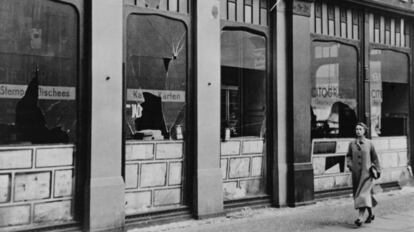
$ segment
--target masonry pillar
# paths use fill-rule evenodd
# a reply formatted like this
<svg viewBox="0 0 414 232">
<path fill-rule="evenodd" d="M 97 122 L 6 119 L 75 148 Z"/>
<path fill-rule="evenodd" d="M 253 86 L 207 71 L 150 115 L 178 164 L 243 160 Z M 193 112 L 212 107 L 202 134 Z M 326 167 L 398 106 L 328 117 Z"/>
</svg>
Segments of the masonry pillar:
<svg viewBox="0 0 414 232">
<path fill-rule="evenodd" d="M 202 218 L 219 215 L 223 213 L 223 201 L 222 176 L 220 166 L 220 84 L 220 25 L 219 8 L 220 2 L 217 0 L 197 0 L 195 8 L 196 16 L 195 36 L 196 46 L 196 59 L 195 64 L 196 82 L 195 91 L 196 96 L 195 113 L 196 117 L 195 140 L 195 166 L 194 191 L 195 199 L 194 210 L 197 217 Z"/>
<path fill-rule="evenodd" d="M 89 231 L 121 231 L 125 221 L 124 208 L 124 182 L 121 175 L 122 159 L 122 46 L 122 29 L 123 1 L 117 0 L 93 0 L 88 3 L 88 41 L 87 46 L 89 50 L 88 57 L 89 61 L 90 95 L 91 112 L 90 125 L 90 154 L 87 171 L 86 201 L 84 227 Z"/>
<path fill-rule="evenodd" d="M 294 206 L 306 204 L 313 202 L 314 196 L 313 169 L 311 159 L 311 141 L 310 126 L 311 118 L 310 105 L 311 93 L 310 89 L 311 84 L 310 77 L 311 47 L 310 30 L 311 0 L 294 0 L 290 1 L 288 23 L 290 22 L 288 34 L 288 41 L 290 41 L 289 49 L 291 50 L 291 56 L 289 60 L 290 79 L 288 85 L 289 96 L 288 101 L 290 105 L 288 120 L 290 122 L 288 130 L 288 143 L 289 148 L 288 152 L 289 180 L 288 198 L 289 204 Z"/>
<path fill-rule="evenodd" d="M 272 77 L 274 85 L 273 98 L 278 100 L 273 102 L 274 122 L 273 130 L 275 140 L 273 141 L 274 151 L 274 161 L 272 171 L 273 188 L 272 190 L 273 204 L 278 207 L 282 207 L 287 205 L 288 173 L 288 169 L 287 156 L 288 152 L 287 141 L 288 128 L 287 121 L 288 98 L 287 83 L 287 64 L 288 54 L 290 54 L 287 46 L 288 42 L 286 38 L 286 2 L 289 0 L 281 0 L 278 4 L 271 12 L 272 28 L 273 58 L 273 73 Z"/>
</svg>

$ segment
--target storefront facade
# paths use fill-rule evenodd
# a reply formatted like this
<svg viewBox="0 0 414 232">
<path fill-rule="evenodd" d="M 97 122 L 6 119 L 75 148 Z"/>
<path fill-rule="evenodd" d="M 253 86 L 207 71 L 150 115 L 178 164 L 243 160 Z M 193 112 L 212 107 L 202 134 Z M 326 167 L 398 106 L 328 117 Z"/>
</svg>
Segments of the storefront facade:
<svg viewBox="0 0 414 232">
<path fill-rule="evenodd" d="M 353 123 L 363 120 L 371 127 L 370 135 L 380 155 L 384 170 L 380 183 L 384 186 L 397 186 L 410 177 L 412 133 L 412 44 L 414 5 L 405 1 L 367 1 L 304 0 L 296 1 L 236 0 L 92 0 L 0 0 L 0 108 L 3 113 L 0 118 L 0 231 L 17 231 L 72 228 L 84 231 L 122 230 L 150 224 L 195 217 L 199 219 L 223 215 L 240 207 L 297 206 L 311 203 L 320 197 L 350 192 L 350 174 L 344 163 L 347 146 L 353 135 Z"/>
<path fill-rule="evenodd" d="M 352 185 L 351 175 L 345 164 L 345 157 L 348 144 L 352 139 L 354 133 L 352 125 L 357 121 L 362 121 L 370 125 L 370 135 L 378 152 L 383 168 L 382 178 L 378 181 L 382 186 L 397 187 L 399 183 L 409 178 L 411 174 L 410 163 L 410 104 L 411 48 L 411 36 L 410 31 L 412 27 L 410 20 L 406 16 L 351 4 L 342 5 L 334 2 L 324 1 L 315 1 L 313 10 L 310 15 L 311 25 L 311 124 L 312 150 L 312 161 L 314 173 L 314 185 L 316 197 L 329 195 L 336 192 L 340 193 L 349 189 Z"/>
<path fill-rule="evenodd" d="M 291 142 L 293 154 L 292 173 L 289 183 L 294 188 L 288 191 L 291 204 L 296 205 L 302 202 L 311 202 L 315 199 L 349 193 L 352 185 L 351 174 L 346 166 L 345 157 L 349 143 L 353 138 L 353 126 L 358 121 L 364 122 L 371 128 L 368 136 L 374 141 L 384 169 L 382 178 L 378 181 L 382 187 L 397 188 L 412 176 L 411 168 L 412 160 L 410 153 L 411 135 L 411 103 L 412 90 L 410 86 L 412 61 L 410 61 L 411 53 L 411 34 L 412 26 L 410 22 L 412 3 L 401 1 L 386 2 L 374 1 L 293 1 L 291 5 L 292 19 L 288 24 L 293 29 L 286 34 L 291 41 L 288 51 L 292 51 L 291 63 L 288 67 L 292 74 L 288 88 L 291 106 L 292 130 Z"/>
</svg>

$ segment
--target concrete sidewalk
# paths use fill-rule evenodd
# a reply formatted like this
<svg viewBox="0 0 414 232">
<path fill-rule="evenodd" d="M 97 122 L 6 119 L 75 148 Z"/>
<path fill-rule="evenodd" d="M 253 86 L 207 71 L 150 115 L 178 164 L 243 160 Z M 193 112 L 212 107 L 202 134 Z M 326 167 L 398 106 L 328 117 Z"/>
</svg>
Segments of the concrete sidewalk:
<svg viewBox="0 0 414 232">
<path fill-rule="evenodd" d="M 389 192 L 381 192 L 375 195 L 380 204 L 373 210 L 376 217 L 374 221 L 370 224 L 364 224 L 360 227 L 354 226 L 354 221 L 357 216 L 357 212 L 353 207 L 353 200 L 350 196 L 337 199 L 332 199 L 316 202 L 316 204 L 301 207 L 291 208 L 267 208 L 254 210 L 247 208 L 239 212 L 229 213 L 224 217 L 215 218 L 204 220 L 191 220 L 137 229 L 132 229 L 128 232 L 239 232 L 291 232 L 298 231 L 302 232 L 306 231 L 315 232 L 337 232 L 357 230 L 363 232 L 385 231 L 414 232 L 414 187 L 407 186 L 402 189 Z"/>
<path fill-rule="evenodd" d="M 403 232 L 414 232 L 414 210 L 408 212 L 389 214 L 391 215 L 376 216 L 375 220 L 370 224 L 364 224 L 359 228 L 351 224 L 343 225 L 328 226 L 312 230 L 312 232 L 333 232 L 333 231 L 337 232 L 350 231 L 350 229 L 357 229 L 362 232 L 386 232 L 390 231 Z"/>
</svg>

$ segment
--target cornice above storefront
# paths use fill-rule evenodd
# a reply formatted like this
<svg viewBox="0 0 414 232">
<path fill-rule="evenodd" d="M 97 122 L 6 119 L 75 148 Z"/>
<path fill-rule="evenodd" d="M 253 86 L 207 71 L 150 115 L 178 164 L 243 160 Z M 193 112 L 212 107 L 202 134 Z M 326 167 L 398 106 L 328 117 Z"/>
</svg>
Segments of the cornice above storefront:
<svg viewBox="0 0 414 232">
<path fill-rule="evenodd" d="M 379 10 L 386 11 L 393 13 L 396 13 L 404 15 L 413 17 L 414 15 L 414 0 L 344 0 L 332 0 L 333 2 L 337 2 L 342 3 L 347 2 L 368 7 Z"/>
</svg>

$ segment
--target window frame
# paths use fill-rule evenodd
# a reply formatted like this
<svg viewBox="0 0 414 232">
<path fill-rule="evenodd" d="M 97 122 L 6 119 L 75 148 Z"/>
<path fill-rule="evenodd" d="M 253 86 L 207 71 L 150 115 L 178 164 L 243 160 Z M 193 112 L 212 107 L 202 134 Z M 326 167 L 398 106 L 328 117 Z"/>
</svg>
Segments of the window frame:
<svg viewBox="0 0 414 232">
<path fill-rule="evenodd" d="M 311 55 L 311 59 L 310 63 L 313 63 L 314 52 L 313 46 L 314 42 L 327 43 L 331 42 L 346 45 L 354 48 L 356 52 L 356 75 L 357 73 L 356 80 L 356 112 L 357 120 L 360 120 L 364 118 L 364 107 L 365 105 L 363 101 L 364 97 L 364 82 L 361 68 L 362 66 L 362 40 L 356 40 L 345 38 L 341 38 L 332 36 L 324 35 L 313 33 L 311 33 L 311 40 L 310 45 Z M 337 137 L 326 137 L 332 139 Z M 322 139 L 320 138 L 311 138 L 312 139 Z M 309 125 L 309 130 L 311 128 Z M 312 91 L 311 89 L 308 91 Z M 312 78 L 311 76 L 308 77 Z"/>
<path fill-rule="evenodd" d="M 78 110 L 76 114 L 76 119 L 77 123 L 76 130 L 76 141 L 73 143 L 69 142 L 66 144 L 74 144 L 77 148 L 82 142 L 82 138 L 86 138 L 87 133 L 86 126 L 87 114 L 85 113 L 89 106 L 85 102 L 88 97 L 87 93 L 87 86 L 88 82 L 85 77 L 86 77 L 84 58 L 83 58 L 85 53 L 84 46 L 85 42 L 83 38 L 85 38 L 84 26 L 85 12 L 85 5 L 84 0 L 41 0 L 41 2 L 50 2 L 54 3 L 68 6 L 73 8 L 75 14 L 76 22 L 75 26 L 77 30 L 77 35 L 76 40 L 77 45 L 76 50 L 75 60 L 76 68 L 75 72 L 76 76 L 75 105 Z M 2 146 L 16 145 L 17 146 L 26 146 L 19 144 L 3 144 Z M 52 143 L 41 143 L 44 145 L 54 144 Z M 36 146 L 40 144 L 30 144 L 30 146 Z"/>
<path fill-rule="evenodd" d="M 254 30 L 238 29 L 237 29 L 230 27 L 224 27 L 220 32 L 220 36 L 223 32 L 227 31 L 242 32 L 246 32 L 254 35 L 261 36 L 264 38 L 265 42 L 266 54 L 265 53 L 266 58 L 265 71 L 264 69 L 265 75 L 265 88 L 267 93 L 267 91 L 269 79 L 267 68 L 268 69 L 268 48 L 268 39 L 266 35 Z M 238 89 L 240 96 L 239 95 L 240 113 L 240 121 L 243 122 L 243 115 L 242 113 L 243 109 L 243 105 L 242 88 L 241 89 L 239 85 Z M 268 99 L 268 95 L 269 94 L 265 93 L 265 100 L 264 104 L 266 105 L 265 114 L 265 118 L 268 118 Z M 224 86 L 226 90 L 230 89 L 233 90 L 233 86 L 229 86 L 225 85 Z M 222 95 L 223 88 L 223 84 L 221 82 L 220 84 L 221 88 L 221 92 L 220 94 Z M 243 126 L 239 125 L 241 131 L 243 131 Z M 247 137 L 244 135 L 240 135 L 242 136 L 237 136 L 240 137 Z M 223 109 L 220 108 L 220 113 Z M 222 131 L 225 128 L 221 128 Z M 223 96 L 220 96 L 220 100 L 221 98 Z M 261 71 L 263 70 L 258 70 Z"/>
<path fill-rule="evenodd" d="M 264 26 L 239 22 L 230 21 L 221 19 L 220 32 L 220 41 L 221 39 L 221 33 L 224 31 L 239 31 L 248 32 L 256 35 L 263 36 L 265 40 L 266 50 L 266 63 L 265 72 L 266 92 L 265 97 L 266 111 L 265 115 L 266 119 L 271 119 L 270 110 L 269 112 L 269 107 L 271 103 L 271 88 L 272 82 L 270 82 L 271 78 L 270 79 L 271 71 L 271 54 L 270 50 L 272 49 L 271 44 L 270 30 L 268 26 Z M 269 122 L 271 120 L 266 120 L 266 128 L 271 128 Z M 267 135 L 266 140 L 271 139 L 268 132 Z M 220 104 L 220 113 L 222 110 Z M 220 66 L 221 68 L 221 61 Z M 221 76 L 220 79 L 221 81 Z M 221 82 L 220 85 L 221 87 Z M 220 97 L 221 100 L 221 95 Z M 221 90 L 220 93 L 221 94 Z"/>
<path fill-rule="evenodd" d="M 327 35 L 323 28 L 319 31 L 316 30 L 317 26 L 315 21 L 317 17 L 316 14 L 316 6 L 314 12 L 312 12 L 310 19 L 311 24 L 310 41 L 311 57 L 315 56 L 313 50 L 312 52 L 313 42 L 334 42 L 354 47 L 357 53 L 357 75 L 356 90 L 357 94 L 356 99 L 357 104 L 356 111 L 357 120 L 364 121 L 367 115 L 366 108 L 366 104 L 368 104 L 365 99 L 365 83 L 366 85 L 364 70 L 365 61 L 364 52 L 364 45 L 366 34 L 364 30 L 364 11 L 359 9 L 357 4 L 349 4 L 340 2 L 333 4 L 325 0 L 319 0 L 314 3 L 320 5 L 320 13 L 322 18 L 322 8 L 324 3 L 334 7 L 339 7 L 339 27 L 339 36 L 331 35 Z M 344 19 L 343 16 L 347 16 L 347 11 L 351 11 L 351 23 L 347 17 L 346 20 L 346 24 L 350 23 L 353 26 L 350 32 L 348 26 L 346 25 L 345 32 L 342 31 L 342 25 Z M 353 16 L 357 16 L 358 30 L 358 38 L 353 38 L 353 28 L 355 25 L 353 21 Z M 343 35 L 346 37 L 338 37 Z M 311 130 L 311 126 L 309 126 L 309 130 Z M 315 138 L 311 137 L 311 141 Z"/>
<path fill-rule="evenodd" d="M 408 75 L 407 80 L 408 80 L 407 84 L 408 90 L 408 107 L 407 128 L 406 135 L 399 135 L 402 136 L 406 136 L 409 141 L 414 140 L 413 135 L 414 123 L 410 121 L 413 120 L 414 111 L 413 106 L 414 108 L 414 88 L 412 79 L 413 67 L 414 64 L 413 59 L 412 52 L 414 48 L 400 47 L 372 42 L 368 46 L 368 58 L 370 63 L 370 54 L 372 50 L 390 51 L 398 53 L 407 56 L 407 65 L 408 69 L 407 71 Z M 408 151 L 411 151 L 411 143 L 408 143 Z M 372 102 L 370 106 L 369 112 L 371 113 Z M 370 95 L 371 93 L 371 84 L 369 89 Z M 371 137 L 371 130 L 369 130 L 369 134 Z M 371 94 L 369 101 L 371 102 Z M 371 125 L 371 118 L 369 118 L 370 122 Z M 383 136 L 378 136 L 379 139 Z M 412 27 L 410 24 L 410 30 Z M 369 75 L 368 77 L 369 81 L 370 79 Z M 410 35 L 412 38 L 412 33 Z M 389 137 L 388 135 L 384 137 Z"/>
<path fill-rule="evenodd" d="M 266 58 L 265 77 L 266 87 L 265 100 L 266 110 L 265 114 L 266 122 L 266 133 L 265 140 L 266 152 L 262 155 L 266 160 L 265 172 L 263 173 L 264 183 L 264 194 L 270 197 L 273 193 L 273 189 L 272 185 L 273 181 L 272 167 L 273 168 L 272 160 L 277 159 L 273 155 L 273 151 L 277 149 L 277 133 L 273 130 L 277 130 L 277 125 L 276 118 L 277 110 L 271 108 L 277 105 L 276 93 L 277 89 L 276 78 L 272 78 L 272 75 L 276 75 L 276 68 L 274 67 L 275 63 L 272 59 L 275 59 L 277 55 L 275 51 L 276 43 L 274 38 L 275 34 L 270 33 L 274 30 L 276 32 L 276 25 L 272 25 L 269 12 L 266 17 L 269 25 L 266 26 L 262 25 L 251 24 L 223 19 L 220 22 L 220 42 L 221 40 L 221 33 L 224 31 L 244 31 L 263 36 L 266 41 Z M 225 205 L 230 205 L 238 200 L 229 200 L 224 202 Z M 221 93 L 221 82 L 220 85 L 220 99 L 222 98 Z M 220 105 L 220 113 L 222 112 L 221 103 Z M 247 198 L 242 198 L 240 200 L 244 200 Z M 220 70 L 221 68 L 221 60 L 220 62 Z"/>
<path fill-rule="evenodd" d="M 85 0 L 40 0 L 43 2 L 53 2 L 57 4 L 64 5 L 73 8 L 75 15 L 76 22 L 75 26 L 77 31 L 77 36 L 75 37 L 77 45 L 76 50 L 76 62 L 76 87 L 76 102 L 75 104 L 78 110 L 76 114 L 77 125 L 76 140 L 74 143 L 66 143 L 69 144 L 73 144 L 75 147 L 73 155 L 73 168 L 75 183 L 72 190 L 74 203 L 73 216 L 73 221 L 62 224 L 50 225 L 56 228 L 65 228 L 69 226 L 80 226 L 84 220 L 84 209 L 86 204 L 84 194 L 87 179 L 86 177 L 88 166 L 88 144 L 90 144 L 91 139 L 89 136 L 90 115 L 88 114 L 90 107 L 90 83 L 87 70 L 87 64 L 85 60 L 87 56 L 85 47 L 87 34 L 85 29 L 86 27 L 85 19 L 86 5 Z M 13 147 L 24 147 L 28 146 L 33 147 L 41 147 L 45 145 L 53 147 L 66 146 L 61 144 L 55 144 L 48 143 L 44 144 L 12 144 Z M 11 146 L 11 144 L 5 144 L 0 146 L 6 148 Z M 51 224 L 45 224 L 46 228 Z"/>
<path fill-rule="evenodd" d="M 187 50 L 186 73 L 186 100 L 185 98 L 186 108 L 185 120 L 186 136 L 183 140 L 184 145 L 183 150 L 184 154 L 182 170 L 183 174 L 182 185 L 182 201 L 183 208 L 187 208 L 193 204 L 193 187 L 192 189 L 193 177 L 195 172 L 194 168 L 195 157 L 188 155 L 190 150 L 192 152 L 195 145 L 194 135 L 195 131 L 194 108 L 194 88 L 195 80 L 192 78 L 193 74 L 194 61 L 193 49 L 194 43 L 192 39 L 193 35 L 192 20 L 191 15 L 193 5 L 192 1 L 189 1 L 188 8 L 190 13 L 185 14 L 169 11 L 162 11 L 157 9 L 149 8 L 133 5 L 124 4 L 123 21 L 123 78 L 122 115 L 122 168 L 121 173 L 124 180 L 126 176 L 125 169 L 126 160 L 125 151 L 126 143 L 127 139 L 125 135 L 125 132 L 126 96 L 127 87 L 126 82 L 127 44 L 127 39 L 128 31 L 127 24 L 129 16 L 135 14 L 145 16 L 149 16 L 153 15 L 163 17 L 174 21 L 178 21 L 182 23 L 186 29 Z M 136 217 L 133 215 L 127 215 L 126 219 Z"/>
</svg>

